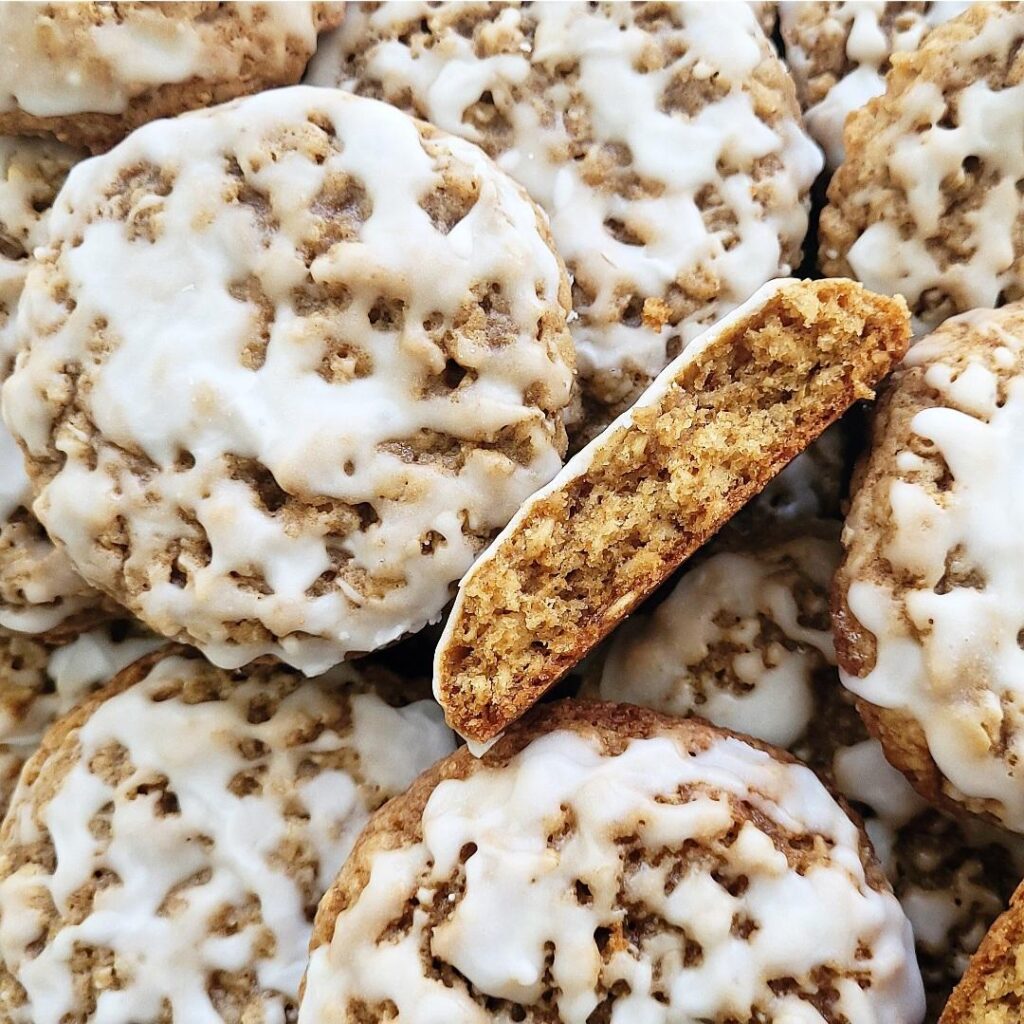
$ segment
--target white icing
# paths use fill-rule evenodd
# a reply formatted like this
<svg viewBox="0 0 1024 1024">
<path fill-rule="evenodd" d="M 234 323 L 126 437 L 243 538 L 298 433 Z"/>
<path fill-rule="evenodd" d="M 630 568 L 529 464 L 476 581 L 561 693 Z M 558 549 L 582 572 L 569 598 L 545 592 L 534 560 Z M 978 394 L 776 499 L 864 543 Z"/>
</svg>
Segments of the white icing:
<svg viewBox="0 0 1024 1024">
<path fill-rule="evenodd" d="M 374 10 L 352 4 L 345 23 L 321 45 L 307 75 L 311 83 L 355 89 L 380 81 L 385 99 L 414 107 L 439 127 L 473 141 L 486 141 L 471 112 L 486 93 L 509 126 L 496 158 L 549 213 L 555 240 L 570 269 L 594 296 L 577 295 L 574 331 L 583 378 L 603 371 L 652 377 L 664 367 L 669 337 L 688 344 L 706 325 L 743 301 L 765 281 L 792 272 L 787 256 L 807 232 L 806 193 L 822 166 L 821 156 L 796 119 L 785 117 L 773 128 L 754 113 L 750 76 L 774 56 L 748 6 L 740 3 L 668 4 L 664 22 L 650 28 L 634 5 L 566 3 L 507 6 L 472 39 L 452 25 L 470 4 L 387 3 Z M 661 301 L 678 282 L 690 287 L 694 277 L 711 282 L 707 296 L 673 329 L 623 323 L 622 311 L 630 296 Z M 630 166 L 648 186 L 645 194 L 633 195 L 609 182 L 595 182 L 592 163 L 605 145 L 627 146 Z M 663 93 L 677 75 L 701 84 L 713 79 L 724 95 L 708 98 L 692 116 L 662 107 Z M 708 229 L 698 207 L 700 193 L 715 188 L 736 222 L 727 228 Z M 753 179 L 753 163 L 770 155 L 778 159 L 777 169 Z M 587 117 L 586 142 L 575 142 L 567 123 Z M 366 62 L 363 77 L 352 78 L 344 62 L 355 54 Z M 607 225 L 624 224 L 643 244 L 624 243 Z M 430 26 L 430 35 L 418 28 L 421 19 Z"/>
<path fill-rule="evenodd" d="M 0 111 L 20 110 L 42 117 L 92 112 L 115 114 L 125 111 L 135 97 L 149 89 L 199 78 L 209 81 L 227 81 L 242 74 L 245 54 L 252 52 L 252 45 L 239 45 L 232 35 L 259 37 L 260 72 L 272 79 L 288 66 L 288 47 L 311 54 L 316 47 L 317 3 L 292 2 L 231 4 L 232 27 L 225 33 L 200 9 L 184 13 L 142 5 L 117 15 L 100 4 L 89 5 L 90 10 L 76 11 L 76 5 L 25 2 L 0 5 Z"/>
<path fill-rule="evenodd" d="M 995 317 L 994 337 L 1015 354 L 1015 372 L 997 377 L 977 356 L 970 356 L 965 371 L 955 374 L 946 354 L 951 341 L 942 331 L 918 343 L 905 361 L 908 366 L 925 368 L 925 380 L 937 393 L 932 405 L 915 414 L 911 432 L 942 458 L 952 478 L 949 489 L 934 493 L 925 476 L 899 475 L 889 486 L 891 531 L 881 553 L 892 567 L 892 579 L 853 578 L 847 598 L 854 616 L 877 640 L 877 657 L 873 669 L 861 678 L 843 672 L 843 682 L 856 694 L 881 707 L 902 709 L 922 725 L 931 755 L 958 798 L 995 800 L 1004 825 L 1024 832 L 1024 650 L 1019 639 L 1024 623 L 1024 552 L 1017 514 L 1024 501 L 1024 382 L 1022 342 L 998 324 L 998 313 L 968 315 L 974 331 L 983 334 Z M 965 576 L 972 571 L 979 576 L 977 585 L 939 586 L 947 571 L 947 559 L 953 559 Z"/>
<path fill-rule="evenodd" d="M 196 704 L 158 697 L 167 682 L 207 668 L 173 657 L 160 662 L 143 681 L 102 703 L 74 735 L 78 758 L 51 795 L 35 805 L 33 788 L 22 783 L 12 803 L 6 849 L 50 839 L 56 856 L 53 872 L 29 863 L 0 879 L 0 956 L 27 993 L 27 1006 L 8 1008 L 14 1024 L 59 1024 L 78 1007 L 70 961 L 76 947 L 111 951 L 121 987 L 100 989 L 92 1022 L 118 1024 L 157 1019 L 166 1004 L 175 1022 L 223 1024 L 209 992 L 216 971 L 254 970 L 260 989 L 261 1022 L 283 1024 L 286 1001 L 295 999 L 305 962 L 310 926 L 301 885 L 302 864 L 286 868 L 290 849 L 314 863 L 315 890 L 323 891 L 337 871 L 372 808 L 453 746 L 437 714 L 389 709 L 374 694 L 345 695 L 311 681 L 290 692 L 267 722 L 246 720 L 249 701 L 260 694 L 260 684 L 242 681 L 225 699 Z M 112 745 L 124 746 L 132 768 L 121 781 L 106 781 L 90 768 L 94 758 Z M 77 924 L 68 915 L 70 897 L 98 871 L 115 873 Z M 391 757 L 384 775 L 377 775 L 378 760 L 357 758 L 361 781 L 330 764 L 347 750 L 357 754 L 385 746 Z M 233 796 L 230 780 L 258 762 L 261 790 Z M 332 721 L 344 699 L 352 703 L 353 733 L 309 726 Z M 239 926 L 217 933 L 211 920 L 226 908 L 235 908 Z M 88 826 L 105 805 L 109 807 L 109 839 Z M 177 800 L 177 812 L 160 814 L 161 779 Z M 52 906 L 62 919 L 35 949 Z M 254 762 L 240 750 L 242 742 L 264 746 Z M 258 919 L 246 918 L 246 902 L 257 899 Z M 302 770 L 304 762 L 321 770 Z"/>
<path fill-rule="evenodd" d="M 786 45 L 786 58 L 801 93 L 805 95 L 814 70 L 812 55 L 820 41 L 845 36 L 845 57 L 851 68 L 840 76 L 820 100 L 805 106 L 805 122 L 811 134 L 824 148 L 829 167 L 835 169 L 844 161 L 843 129 L 848 115 L 885 91 L 884 67 L 894 53 L 916 50 L 929 29 L 961 14 L 971 4 L 947 0 L 925 3 L 922 10 L 903 10 L 888 28 L 881 23 L 886 7 L 884 0 L 850 0 L 846 2 L 783 2 L 779 4 L 779 19 Z M 826 15 L 810 30 L 819 11 Z"/>
<path fill-rule="evenodd" d="M 336 920 L 333 941 L 313 951 L 299 1024 L 339 1024 L 350 1001 L 393 1001 L 402 1024 L 476 1024 L 516 1019 L 514 1008 L 495 1017 L 470 997 L 461 980 L 450 985 L 424 971 L 423 949 L 453 967 L 482 995 L 532 1006 L 544 990 L 552 990 L 559 1021 L 583 1024 L 613 984 L 622 985 L 611 1020 L 660 1024 L 684 1020 L 767 1020 L 819 1024 L 825 1019 L 797 994 L 772 992 L 769 979 L 789 976 L 816 990 L 809 973 L 824 963 L 836 972 L 837 1012 L 853 1024 L 917 1022 L 923 1011 L 923 995 L 906 922 L 893 895 L 869 887 L 860 858 L 858 831 L 811 772 L 802 766 L 781 763 L 735 739 L 717 739 L 708 749 L 689 755 L 668 737 L 630 741 L 619 756 L 602 756 L 593 743 L 569 732 L 555 732 L 533 742 L 505 768 L 481 768 L 467 779 L 442 781 L 431 795 L 422 816 L 422 840 L 374 856 L 366 886 Z M 731 846 L 721 841 L 744 802 L 783 830 L 817 834 L 815 862 L 802 873 L 791 869 L 766 832 L 747 819 Z M 615 940 L 625 901 L 663 925 L 642 940 Z M 450 877 L 465 878 L 440 923 L 430 930 L 425 912 Z M 720 883 L 703 859 L 653 858 L 654 852 L 684 849 L 684 842 L 712 852 Z M 419 901 L 407 929 L 379 938 L 415 895 Z M 627 862 L 616 838 L 639 835 L 641 862 Z M 702 947 L 699 961 L 683 963 L 683 936 Z M 749 882 L 742 894 L 729 894 L 727 880 L 743 874 Z M 604 962 L 597 941 L 603 927 L 614 936 Z M 755 926 L 745 939 L 732 930 L 745 917 Z M 556 843 L 550 837 L 567 820 L 568 832 Z M 852 974 L 869 977 L 871 987 L 859 988 Z M 580 900 L 577 882 L 589 888 L 589 899 Z"/>
<path fill-rule="evenodd" d="M 1020 293 L 1022 281 L 1014 234 L 1020 211 L 1020 196 L 1016 184 L 1024 175 L 1024 84 L 993 89 L 982 77 L 961 89 L 943 91 L 938 82 L 922 76 L 900 96 L 899 101 L 878 131 L 891 143 L 887 169 L 906 203 L 877 204 L 867 195 L 863 199 L 876 212 L 845 254 L 856 277 L 872 290 L 902 294 L 914 310 L 926 292 L 948 297 L 956 311 L 995 306 Z M 1020 33 L 1021 12 L 994 7 L 975 37 L 959 44 L 952 59 L 964 64 L 990 56 L 996 63 L 1007 60 L 1007 49 Z M 946 229 L 950 203 L 949 184 L 962 186 L 970 161 L 978 164 L 977 180 L 967 186 L 972 197 L 967 217 L 958 219 L 955 230 L 967 232 L 965 239 L 956 241 L 955 254 L 946 244 L 934 244 Z M 949 301 L 926 302 L 914 327 L 919 330 L 934 326 L 949 313 Z M 952 110 L 955 123 L 948 127 L 944 123 Z M 899 222 L 888 213 L 899 209 Z"/>
<path fill-rule="evenodd" d="M 637 615 L 615 635 L 603 668 L 596 695 L 602 699 L 643 705 L 674 715 L 698 714 L 714 723 L 780 745 L 789 746 L 805 733 L 814 711 L 813 673 L 834 662 L 831 633 L 801 625 L 802 610 L 794 592 L 795 586 L 813 584 L 824 607 L 830 578 L 838 561 L 838 543 L 808 538 L 758 553 L 717 553 L 686 574 L 650 616 Z M 763 637 L 763 619 L 773 623 L 792 645 Z M 720 676 L 717 659 L 710 669 L 703 664 L 712 653 L 725 659 L 731 678 Z"/>
<path fill-rule="evenodd" d="M 436 618 L 480 547 L 475 535 L 500 528 L 526 496 L 553 476 L 560 464 L 556 425 L 528 396 L 540 389 L 554 410 L 568 403 L 572 368 L 537 340 L 542 323 L 560 318 L 561 266 L 540 233 L 537 208 L 476 149 L 462 140 L 439 136 L 425 149 L 414 121 L 393 108 L 333 91 L 295 86 L 144 127 L 110 153 L 75 168 L 53 213 L 47 261 L 33 269 L 19 313 L 19 333 L 33 341 L 4 390 L 4 414 L 37 456 L 54 443 L 69 459 L 36 500 L 35 511 L 89 580 L 112 587 L 121 573 L 146 579 L 149 586 L 127 602 L 138 615 L 166 636 L 186 632 L 216 664 L 233 667 L 270 652 L 312 674 L 354 651 L 371 651 Z M 308 522 L 288 522 L 257 504 L 250 487 L 227 476 L 227 456 L 256 460 L 288 493 L 313 502 L 321 496 L 373 509 L 379 521 L 345 533 L 311 508 Z M 52 435 L 56 407 L 45 398 L 61 368 L 85 360 L 97 317 L 106 320 L 115 351 L 83 368 L 90 414 L 104 442 L 96 460 L 76 427 Z M 98 198 L 123 169 L 140 164 L 161 167 L 174 179 L 166 198 L 149 192 L 143 202 L 159 229 L 155 241 L 134 237 L 123 222 L 94 215 Z M 300 247 L 318 228 L 315 211 L 320 191 L 343 175 L 362 185 L 373 211 L 354 237 L 338 241 L 306 267 Z M 441 184 L 439 166 L 449 167 L 476 182 L 477 202 L 446 235 L 437 230 L 418 202 Z M 498 282 L 509 305 L 501 344 L 490 345 L 452 330 L 453 321 L 480 305 L 471 291 Z M 178 586 L 158 563 L 183 528 L 178 511 L 196 518 L 211 545 L 213 558 Z M 239 352 L 253 331 L 254 304 L 231 297 L 230 288 L 254 276 L 275 310 L 264 365 L 255 370 L 244 367 Z M 384 444 L 414 441 L 427 430 L 464 441 L 468 454 L 458 471 L 430 461 L 411 462 Z M 352 303 L 325 316 L 297 314 L 293 291 L 313 280 L 347 286 Z M 342 339 L 367 353 L 373 365 L 364 375 L 330 383 L 318 373 L 330 345 Z M 315 133 L 306 117 L 326 117 L 342 142 L 320 163 L 285 148 L 288 131 Z M 226 204 L 221 193 L 234 185 L 225 168 L 233 156 L 272 210 L 272 231 L 243 203 Z M 131 549 L 123 570 L 96 541 L 118 516 L 125 518 Z M 380 296 L 404 303 L 404 327 L 373 327 L 373 309 Z M 531 442 L 523 464 L 494 449 L 503 430 L 514 427 Z M 449 357 L 470 370 L 458 390 L 423 390 L 443 373 Z M 148 478 L 132 473 L 116 445 L 142 451 L 156 466 Z M 231 637 L 231 623 L 250 619 L 270 630 L 270 641 Z M 65 274 L 77 304 L 70 314 L 51 297 L 48 284 Z M 313 597 L 308 590 L 340 560 L 343 568 L 325 593 Z M 243 588 L 235 577 L 262 577 L 270 593 Z M 443 320 L 444 339 L 422 327 L 431 318 Z M 195 466 L 174 468 L 181 451 L 192 453 Z M 54 325 L 46 338 L 34 329 Z"/>
</svg>

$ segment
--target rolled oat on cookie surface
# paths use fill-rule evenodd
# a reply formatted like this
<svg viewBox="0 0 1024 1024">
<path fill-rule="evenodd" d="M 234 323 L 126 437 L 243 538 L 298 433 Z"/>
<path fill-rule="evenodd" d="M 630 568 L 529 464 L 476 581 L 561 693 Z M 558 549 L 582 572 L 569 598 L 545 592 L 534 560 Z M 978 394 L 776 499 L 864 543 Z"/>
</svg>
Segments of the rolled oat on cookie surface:
<svg viewBox="0 0 1024 1024">
<path fill-rule="evenodd" d="M 477 148 L 375 101 L 332 90 L 293 86 L 142 127 L 115 149 L 74 169 L 51 216 L 47 241 L 28 277 L 18 327 L 25 348 L 4 391 L 5 415 L 24 446 L 37 495 L 34 510 L 83 575 L 163 635 L 196 644 L 215 662 L 232 668 L 269 654 L 314 673 L 347 657 L 384 646 L 438 618 L 460 576 L 526 497 L 558 472 L 566 443 L 561 414 L 569 400 L 573 372 L 568 281 L 540 209 Z"/>
</svg>

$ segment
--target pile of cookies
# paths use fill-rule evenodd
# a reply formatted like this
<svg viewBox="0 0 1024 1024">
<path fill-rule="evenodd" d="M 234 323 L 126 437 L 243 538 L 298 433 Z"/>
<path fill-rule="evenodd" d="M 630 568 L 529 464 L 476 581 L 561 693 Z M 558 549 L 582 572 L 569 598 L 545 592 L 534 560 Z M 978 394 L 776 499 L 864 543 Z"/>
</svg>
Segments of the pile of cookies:
<svg viewBox="0 0 1024 1024">
<path fill-rule="evenodd" d="M 0 1024 L 1012 1024 L 1024 1010 L 1024 842 L 1024 455 L 1024 97 L 1024 9 L 997 3 L 473 3 L 0 3 Z"/>
</svg>

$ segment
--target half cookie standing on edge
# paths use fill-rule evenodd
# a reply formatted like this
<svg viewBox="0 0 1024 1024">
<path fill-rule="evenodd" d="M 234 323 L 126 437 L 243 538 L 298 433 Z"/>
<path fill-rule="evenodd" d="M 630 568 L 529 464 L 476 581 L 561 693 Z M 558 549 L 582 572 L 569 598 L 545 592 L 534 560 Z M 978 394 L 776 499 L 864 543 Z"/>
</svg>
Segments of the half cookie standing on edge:
<svg viewBox="0 0 1024 1024">
<path fill-rule="evenodd" d="M 435 656 L 434 689 L 451 725 L 474 743 L 486 743 L 514 721 L 779 471 L 857 399 L 873 397 L 872 388 L 904 354 L 910 335 L 904 302 L 878 296 L 847 280 L 780 281 L 768 284 L 684 351 L 659 377 L 638 402 L 566 465 L 563 471 L 524 506 L 461 583 L 451 616 Z"/>
</svg>

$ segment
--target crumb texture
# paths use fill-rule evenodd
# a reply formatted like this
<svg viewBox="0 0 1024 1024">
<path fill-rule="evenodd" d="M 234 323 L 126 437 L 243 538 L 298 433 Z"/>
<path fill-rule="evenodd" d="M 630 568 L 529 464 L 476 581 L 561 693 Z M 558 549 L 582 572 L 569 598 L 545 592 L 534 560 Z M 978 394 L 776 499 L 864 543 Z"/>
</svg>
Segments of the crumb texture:
<svg viewBox="0 0 1024 1024">
<path fill-rule="evenodd" d="M 797 1019 L 818 1024 L 911 1024 L 921 1017 L 923 998 L 906 920 L 871 859 L 865 838 L 810 770 L 702 724 L 677 721 L 614 705 L 557 705 L 507 737 L 480 762 L 461 751 L 373 820 L 319 912 L 299 1024 L 449 1021 L 566 1024 L 619 1020 L 781 1023 Z"/>
<path fill-rule="evenodd" d="M 83 708 L 57 723 L 27 766 L 0 835 L 0 1005 L 11 1024 L 79 1024 L 101 1020 L 116 1024 L 234 1024 L 293 1020 L 314 910 L 371 811 L 408 785 L 419 771 L 452 749 L 450 735 L 425 701 L 392 708 L 351 668 L 313 682 L 288 669 L 259 667 L 243 677 L 214 669 L 198 657 L 174 654 L 137 663 Z"/>
<path fill-rule="evenodd" d="M 842 281 L 774 283 L 713 329 L 669 367 L 635 407 L 573 459 L 555 481 L 527 503 L 510 526 L 463 581 L 435 662 L 435 690 L 455 728 L 476 740 L 489 739 L 520 714 L 773 477 L 792 458 L 888 371 L 905 349 L 908 330 L 904 306 Z"/>
<path fill-rule="evenodd" d="M 234 668 L 267 653 L 316 673 L 352 654 L 375 650 L 437 617 L 475 556 L 527 496 L 557 473 L 566 442 L 561 418 L 573 381 L 568 282 L 538 207 L 478 149 L 375 101 L 335 91 L 294 86 L 143 127 L 113 151 L 75 168 L 51 217 L 47 243 L 29 274 L 17 328 L 24 350 L 4 391 L 5 413 L 28 453 L 40 518 L 84 576 L 164 635 L 196 644 L 216 663 Z"/>
<path fill-rule="evenodd" d="M 807 225 L 808 193 L 823 160 L 803 129 L 792 82 L 747 5 L 528 3 L 353 4 L 343 26 L 324 41 L 310 67 L 309 80 L 385 100 L 484 147 L 547 210 L 556 244 L 573 275 L 574 335 L 580 361 L 582 408 L 574 412 L 574 435 L 591 436 L 629 404 L 682 347 L 768 280 L 789 275 L 798 264 Z"/>
<path fill-rule="evenodd" d="M 913 347 L 877 410 L 871 455 L 861 473 L 844 534 L 847 555 L 837 580 L 837 630 L 844 683 L 865 702 L 891 757 L 931 799 L 944 798 L 1024 832 L 1024 548 L 1017 522 L 1024 468 L 1019 440 L 1024 432 L 1024 306 L 1018 303 L 998 311 L 979 311 L 953 319 Z"/>
<path fill-rule="evenodd" d="M 1020 182 L 1024 179 L 1024 122 L 1018 114 L 1024 105 L 1024 10 L 1016 4 L 978 4 L 955 20 L 932 30 L 915 53 L 895 56 L 884 93 L 851 117 L 845 133 L 846 159 L 830 183 L 827 206 L 821 216 L 819 262 L 823 273 L 854 277 L 878 292 L 904 295 L 921 329 L 930 329 L 955 313 L 1012 302 L 1024 296 L 1024 209 Z"/>
<path fill-rule="evenodd" d="M 27 2 L 0 6 L 0 36 L 4 44 L 4 59 L 0 67 L 0 134 L 51 133 L 63 140 L 103 151 L 142 123 L 272 87 L 297 83 L 316 47 L 318 31 L 338 25 L 344 11 L 341 3 L 111 3 L 99 2 L 59 3 Z"/>
</svg>

